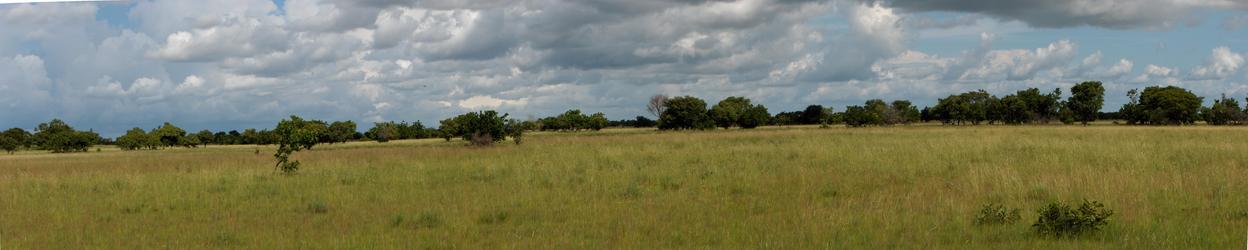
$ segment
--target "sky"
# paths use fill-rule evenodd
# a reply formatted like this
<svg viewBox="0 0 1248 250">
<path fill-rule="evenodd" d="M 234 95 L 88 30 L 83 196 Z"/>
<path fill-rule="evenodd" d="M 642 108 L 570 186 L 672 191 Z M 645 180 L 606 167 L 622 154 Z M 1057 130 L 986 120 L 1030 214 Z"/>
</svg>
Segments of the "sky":
<svg viewBox="0 0 1248 250">
<path fill-rule="evenodd" d="M 1182 86 L 1211 101 L 1218 96 L 1248 98 L 1248 69 L 1244 69 L 1248 43 L 1248 2 L 1233 0 L 891 0 L 629 0 L 423 0 L 226 0 L 204 1 L 131 0 L 111 2 L 0 4 L 0 127 L 30 128 L 55 118 L 114 137 L 133 127 L 149 129 L 168 121 L 190 131 L 269 128 L 288 115 L 325 120 L 355 120 L 363 130 L 380 121 L 418 121 L 435 126 L 439 120 L 469 111 L 491 109 L 522 119 L 552 116 L 569 109 L 605 113 L 610 119 L 626 119 L 645 114 L 645 104 L 653 94 L 698 96 L 711 104 L 729 96 L 744 96 L 767 106 L 772 113 L 797 110 L 815 103 L 839 110 L 872 99 L 907 99 L 924 107 L 949 94 L 981 89 L 1000 96 L 1027 88 L 1064 89 L 1086 80 L 1102 80 L 1107 88 L 1105 111 L 1115 110 L 1127 101 L 1127 90 L 1160 85 Z"/>
</svg>

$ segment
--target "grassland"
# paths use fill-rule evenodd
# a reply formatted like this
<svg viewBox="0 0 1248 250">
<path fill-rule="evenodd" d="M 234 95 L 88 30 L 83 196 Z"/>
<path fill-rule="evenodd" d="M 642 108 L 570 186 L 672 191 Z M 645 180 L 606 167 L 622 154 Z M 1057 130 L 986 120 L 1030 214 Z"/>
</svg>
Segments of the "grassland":
<svg viewBox="0 0 1248 250">
<path fill-rule="evenodd" d="M 858 129 L 773 128 L 750 131 L 679 132 L 659 133 L 642 129 L 579 134 L 545 133 L 526 137 L 526 144 L 476 148 L 436 140 L 328 145 L 295 154 L 304 167 L 295 177 L 273 174 L 272 148 L 241 146 L 126 152 L 110 150 L 80 154 L 25 154 L 0 157 L 0 248 L 527 248 L 550 249 L 583 248 L 1027 248 L 1235 249 L 1244 247 L 1248 222 L 1248 129 L 1219 127 L 1125 127 L 1121 126 L 979 127 L 918 126 Z M 1050 201 L 1076 202 L 1084 199 L 1100 201 L 1116 212 L 1105 231 L 1071 240 L 1038 237 L 1028 229 L 1037 208 Z M 973 226 L 975 212 L 990 202 L 1023 209 L 1023 221 L 1014 225 Z"/>
</svg>

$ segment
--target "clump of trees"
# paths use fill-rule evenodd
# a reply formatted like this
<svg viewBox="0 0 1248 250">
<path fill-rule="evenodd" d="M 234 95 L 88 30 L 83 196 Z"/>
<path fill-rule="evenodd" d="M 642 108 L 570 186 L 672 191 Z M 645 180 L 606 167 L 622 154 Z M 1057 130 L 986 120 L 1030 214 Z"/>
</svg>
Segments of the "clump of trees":
<svg viewBox="0 0 1248 250">
<path fill-rule="evenodd" d="M 364 138 L 384 143 L 393 140 L 436 138 L 442 134 L 438 129 L 426 127 L 419 121 L 409 124 L 406 122 L 385 122 L 375 123 L 373 127 L 363 134 Z"/>
<path fill-rule="evenodd" d="M 1210 125 L 1243 125 L 1248 119 L 1248 113 L 1245 113 L 1245 110 L 1240 108 L 1239 103 L 1234 99 L 1228 98 L 1224 95 L 1219 99 L 1214 101 L 1213 106 L 1202 108 L 1200 116 Z"/>
<path fill-rule="evenodd" d="M 77 131 L 68 124 L 58 118 L 46 123 L 39 124 L 31 138 L 33 145 L 37 145 L 37 149 L 50 151 L 54 153 L 79 152 L 85 152 L 92 146 L 103 140 L 98 134 L 92 131 Z"/>
<path fill-rule="evenodd" d="M 442 126 L 440 128 L 443 134 L 448 141 L 452 137 L 461 137 L 472 145 L 483 146 L 491 145 L 496 142 L 504 140 L 508 134 L 507 119 L 508 114 L 499 115 L 496 111 L 490 110 L 485 111 L 471 112 L 441 121 Z M 519 130 L 509 131 L 513 133 Z"/>
<path fill-rule="evenodd" d="M 153 150 L 159 148 L 161 144 L 159 138 L 156 136 L 136 127 L 129 130 L 123 135 L 115 139 L 115 145 L 124 150 L 130 150 L 149 149 Z"/>
<path fill-rule="evenodd" d="M 714 123 L 708 114 L 706 107 L 706 102 L 701 99 L 690 96 L 682 96 L 668 99 L 664 104 L 665 109 L 660 115 L 658 127 L 661 130 L 677 130 L 700 129 L 710 129 L 715 127 Z"/>
<path fill-rule="evenodd" d="M 750 100 L 744 97 L 733 97 L 726 98 L 715 105 L 708 111 L 711 118 L 717 126 L 727 129 L 734 127 L 739 127 L 747 129 L 755 128 L 766 123 L 771 119 L 766 107 L 760 104 L 752 104 Z"/>
<path fill-rule="evenodd" d="M 27 149 L 31 147 L 33 143 L 33 135 L 21 128 L 12 128 L 0 133 L 0 148 L 10 154 L 12 154 L 20 149 L 27 148 Z"/>
<path fill-rule="evenodd" d="M 667 99 L 663 106 L 665 110 L 661 114 L 657 125 L 660 130 L 669 130 L 712 129 L 718 126 L 725 128 L 740 127 L 746 129 L 750 129 L 770 123 L 771 117 L 766 107 L 760 104 L 752 104 L 749 99 L 742 97 L 729 97 L 721 101 L 708 110 L 706 106 L 706 102 L 698 98 L 690 96 L 683 96 Z"/>
<path fill-rule="evenodd" d="M 907 100 L 895 100 L 890 104 L 878 99 L 867 100 L 863 106 L 852 106 L 846 107 L 846 111 L 840 115 L 844 123 L 850 127 L 877 126 L 904 124 L 908 124 L 919 121 L 920 117 L 920 111 Z"/>
<path fill-rule="evenodd" d="M 1188 90 L 1175 86 L 1168 86 L 1164 87 L 1155 86 L 1145 88 L 1143 92 L 1139 92 L 1134 89 L 1128 92 L 1129 102 L 1121 108 L 1120 113 L 1126 119 L 1128 124 L 1169 125 L 1178 125 L 1193 124 L 1198 118 L 1203 98 L 1197 96 Z"/>
<path fill-rule="evenodd" d="M 537 121 L 538 129 L 545 131 L 569 131 L 573 132 L 583 130 L 589 130 L 598 131 L 610 125 L 610 121 L 601 112 L 590 115 L 585 115 L 578 109 L 571 109 L 557 116 L 542 118 Z"/>
</svg>

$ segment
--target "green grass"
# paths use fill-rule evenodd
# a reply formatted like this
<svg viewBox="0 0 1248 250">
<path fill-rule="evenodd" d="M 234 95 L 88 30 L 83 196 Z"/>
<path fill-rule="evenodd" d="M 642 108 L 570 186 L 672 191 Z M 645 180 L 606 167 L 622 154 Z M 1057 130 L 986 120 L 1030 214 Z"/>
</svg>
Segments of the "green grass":
<svg viewBox="0 0 1248 250">
<path fill-rule="evenodd" d="M 461 143 L 431 140 L 325 145 L 295 155 L 304 165 L 297 176 L 273 174 L 272 147 L 236 146 L 126 152 L 111 150 L 79 154 L 25 154 L 0 156 L 0 248 L 554 248 L 977 248 L 1004 249 L 1099 248 L 1160 249 L 1180 248 L 1227 249 L 1244 247 L 1248 224 L 1248 128 L 1222 127 L 1027 126 L 915 126 L 859 129 L 798 127 L 724 131 L 659 133 L 647 130 L 615 130 L 596 133 L 533 133 L 523 145 L 502 144 L 489 148 L 464 147 Z M 1052 201 L 1074 203 L 1084 199 L 1099 201 L 1115 212 L 1105 231 L 1072 239 L 1041 238 L 1029 229 L 1039 207 Z M 986 203 L 1022 209 L 1022 220 L 1015 224 L 976 226 L 973 220 Z"/>
</svg>

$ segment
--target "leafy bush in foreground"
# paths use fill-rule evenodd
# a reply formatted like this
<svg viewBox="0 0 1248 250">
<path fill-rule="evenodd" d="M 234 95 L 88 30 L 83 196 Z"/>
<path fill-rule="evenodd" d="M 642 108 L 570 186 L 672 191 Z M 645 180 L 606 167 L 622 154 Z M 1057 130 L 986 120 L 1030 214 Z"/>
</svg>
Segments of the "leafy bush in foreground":
<svg viewBox="0 0 1248 250">
<path fill-rule="evenodd" d="M 1085 200 L 1078 208 L 1073 208 L 1068 205 L 1056 202 L 1047 205 L 1039 210 L 1039 217 L 1036 222 L 1032 226 L 1038 234 L 1057 237 L 1074 236 L 1098 231 L 1104 226 L 1108 224 L 1108 218 L 1113 214 L 1113 210 L 1105 209 L 1103 204 L 1095 201 L 1090 202 Z"/>
</svg>

